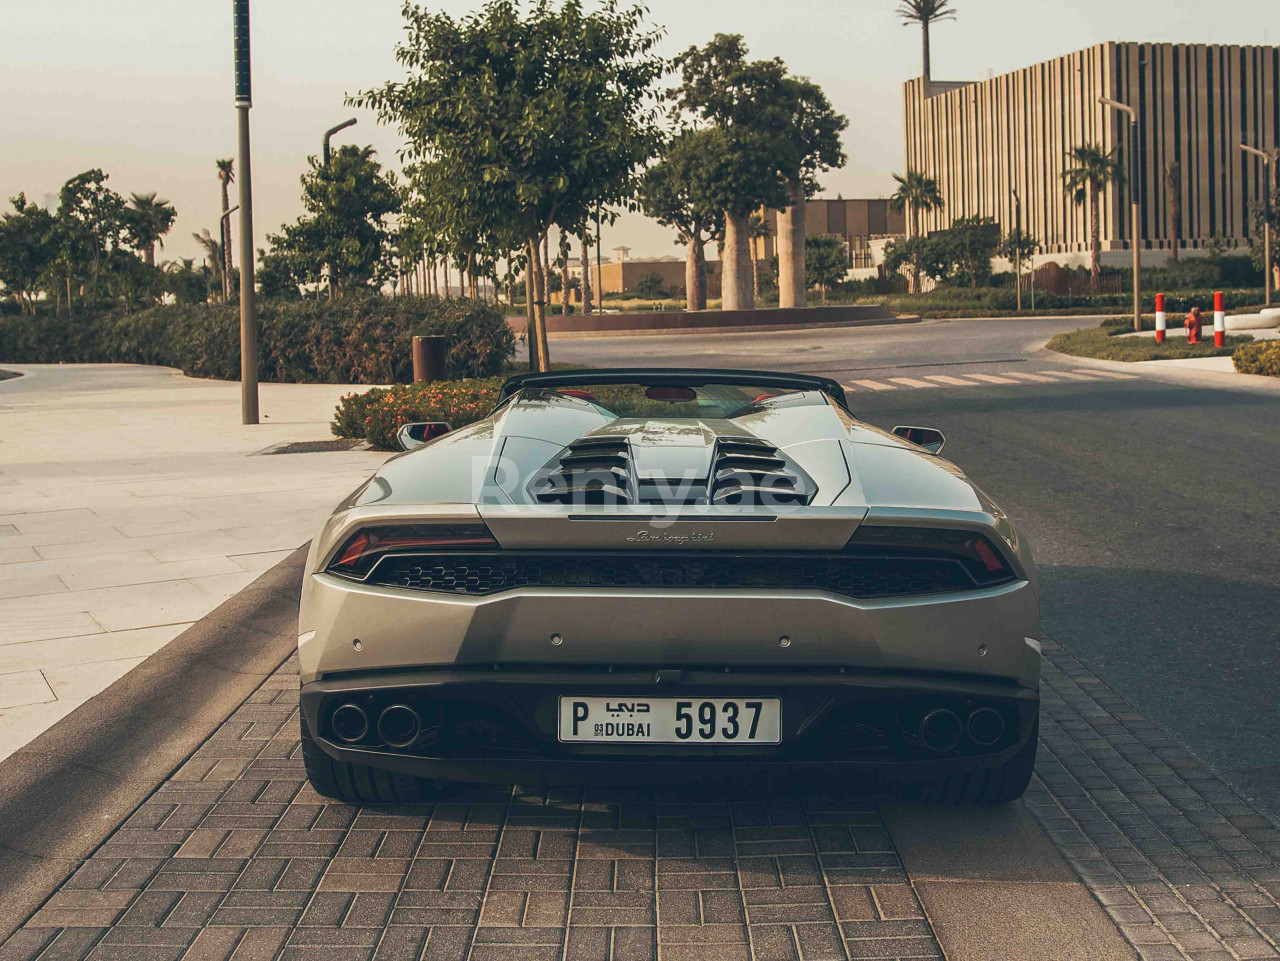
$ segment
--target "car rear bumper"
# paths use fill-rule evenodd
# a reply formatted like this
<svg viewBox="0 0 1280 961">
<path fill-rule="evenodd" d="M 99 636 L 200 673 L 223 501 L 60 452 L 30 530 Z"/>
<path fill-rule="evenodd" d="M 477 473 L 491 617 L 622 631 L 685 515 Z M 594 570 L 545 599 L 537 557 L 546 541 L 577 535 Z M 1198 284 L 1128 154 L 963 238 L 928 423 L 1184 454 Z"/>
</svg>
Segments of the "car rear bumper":
<svg viewBox="0 0 1280 961">
<path fill-rule="evenodd" d="M 329 677 L 302 685 L 303 719 L 320 747 L 335 759 L 421 777 L 496 783 L 643 783 L 705 780 L 770 769 L 795 773 L 829 771 L 835 767 L 886 780 L 923 779 L 999 765 L 1014 755 L 1030 737 L 1038 709 L 1038 691 L 1007 682 L 912 672 L 856 672 L 841 668 L 784 671 L 737 668 L 563 669 L 525 665 L 483 670 L 408 670 Z M 776 697 L 782 700 L 782 740 L 778 745 L 565 744 L 557 740 L 557 703 L 560 696 L 653 697 Z M 982 747 L 964 737 L 954 749 L 940 752 L 928 749 L 917 738 L 919 719 L 932 709 L 951 710 L 963 721 L 978 708 L 993 708 L 1004 720 L 1004 736 Z M 391 747 L 376 734 L 379 714 L 392 705 L 411 705 L 422 720 L 420 736 L 409 747 Z M 369 734 L 357 743 L 344 742 L 334 731 L 333 710 L 349 703 L 359 706 L 369 719 Z"/>
</svg>

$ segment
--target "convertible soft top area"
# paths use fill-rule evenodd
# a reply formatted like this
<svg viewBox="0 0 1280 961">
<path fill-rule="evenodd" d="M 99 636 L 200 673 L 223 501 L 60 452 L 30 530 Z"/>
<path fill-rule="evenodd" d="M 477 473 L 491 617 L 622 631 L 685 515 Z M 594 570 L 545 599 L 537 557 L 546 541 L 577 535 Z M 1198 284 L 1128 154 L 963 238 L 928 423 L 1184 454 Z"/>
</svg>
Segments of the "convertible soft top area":
<svg viewBox="0 0 1280 961">
<path fill-rule="evenodd" d="M 848 410 L 847 398 L 840 384 L 829 378 L 809 374 L 729 369 L 673 368 L 611 368 L 607 369 L 580 369 L 518 375 L 507 380 L 502 387 L 501 398 L 505 399 L 520 390 L 528 388 L 554 390 L 563 387 L 630 384 L 643 386 L 698 387 L 713 385 L 734 385 L 749 384 L 781 390 L 818 390 L 829 396 L 841 407 Z"/>
</svg>

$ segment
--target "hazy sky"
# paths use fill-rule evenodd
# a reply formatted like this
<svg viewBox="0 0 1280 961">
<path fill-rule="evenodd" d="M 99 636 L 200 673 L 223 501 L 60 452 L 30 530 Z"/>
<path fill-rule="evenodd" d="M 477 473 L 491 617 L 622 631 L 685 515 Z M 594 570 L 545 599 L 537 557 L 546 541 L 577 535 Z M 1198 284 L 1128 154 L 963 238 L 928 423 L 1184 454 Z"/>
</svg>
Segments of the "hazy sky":
<svg viewBox="0 0 1280 961">
<path fill-rule="evenodd" d="M 76 172 L 100 166 L 120 193 L 155 190 L 176 205 L 180 215 L 162 257 L 197 254 L 191 233 L 207 227 L 216 235 L 220 203 L 214 160 L 236 154 L 231 72 L 231 4 L 225 0 L 6 0 L 0 34 L 0 200 L 22 191 L 39 203 Z M 783 57 L 793 70 L 822 84 L 837 109 L 849 116 L 848 166 L 823 178 L 827 196 L 881 196 L 890 191 L 890 174 L 902 167 L 901 82 L 919 72 L 919 34 L 895 20 L 896 0 L 648 0 L 652 21 L 668 31 L 663 51 L 669 55 L 724 31 L 743 33 L 755 57 Z M 255 240 L 262 247 L 266 234 L 301 213 L 298 180 L 309 154 L 318 154 L 323 130 L 353 114 L 343 96 L 398 75 L 392 51 L 401 34 L 400 0 L 253 0 Z M 964 80 L 1001 72 L 1107 40 L 1244 43 L 1280 41 L 1280 20 L 1274 0 L 954 0 L 960 17 L 933 30 L 934 77 Z M 605 233 L 605 247 L 626 244 L 640 257 L 677 253 L 671 234 L 634 215 Z M 397 166 L 398 137 L 367 112 L 356 112 L 361 122 L 334 142 L 372 143 L 385 163 Z M 434 5 L 461 14 L 479 5 L 471 0 L 447 0 Z"/>
</svg>

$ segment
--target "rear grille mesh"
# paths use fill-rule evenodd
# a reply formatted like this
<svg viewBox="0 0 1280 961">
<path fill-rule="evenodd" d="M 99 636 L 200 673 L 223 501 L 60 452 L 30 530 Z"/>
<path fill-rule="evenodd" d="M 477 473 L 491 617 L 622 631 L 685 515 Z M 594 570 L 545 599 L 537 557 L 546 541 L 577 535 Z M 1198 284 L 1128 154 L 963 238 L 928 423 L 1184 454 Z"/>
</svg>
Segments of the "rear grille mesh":
<svg viewBox="0 0 1280 961">
<path fill-rule="evenodd" d="M 974 589 L 975 583 L 961 564 L 946 558 L 879 557 L 818 553 L 771 553 L 767 554 L 616 552 L 493 552 L 386 557 L 373 569 L 367 584 L 457 595 L 487 595 L 524 587 L 569 588 L 648 588 L 702 590 L 816 590 L 857 598 L 921 595 Z"/>
</svg>

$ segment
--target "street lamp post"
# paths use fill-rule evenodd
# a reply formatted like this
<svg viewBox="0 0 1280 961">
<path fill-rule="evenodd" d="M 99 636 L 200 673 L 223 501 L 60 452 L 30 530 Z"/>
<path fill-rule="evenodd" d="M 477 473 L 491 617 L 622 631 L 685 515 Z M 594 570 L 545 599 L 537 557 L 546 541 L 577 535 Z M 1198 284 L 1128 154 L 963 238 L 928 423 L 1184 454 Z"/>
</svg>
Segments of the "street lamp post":
<svg viewBox="0 0 1280 961">
<path fill-rule="evenodd" d="M 359 118 L 351 118 L 325 131 L 323 139 L 323 148 L 322 153 L 323 165 L 327 167 L 330 162 L 330 140 L 333 135 L 345 129 L 357 124 Z"/>
<path fill-rule="evenodd" d="M 1022 266 L 1021 258 L 1022 212 L 1021 202 L 1018 190 L 1012 192 L 1015 208 L 1015 223 L 1014 232 L 1015 254 L 1015 270 L 1017 310 L 1020 314 L 1022 307 L 1022 292 L 1021 288 Z"/>
<path fill-rule="evenodd" d="M 238 141 L 241 272 L 240 279 L 242 424 L 259 424 L 258 369 L 259 364 L 255 296 L 250 134 L 249 113 L 251 106 L 250 27 L 249 0 L 233 0 L 233 18 L 235 101 L 238 114 Z"/>
<path fill-rule="evenodd" d="M 1264 291 L 1265 307 L 1271 307 L 1273 290 L 1275 285 L 1271 251 L 1272 247 L 1271 214 L 1272 197 L 1271 192 L 1271 172 L 1268 168 L 1275 162 L 1273 156 L 1253 146 L 1241 144 L 1240 149 L 1261 159 L 1263 167 L 1264 266 Z"/>
<path fill-rule="evenodd" d="M 1099 101 L 1103 104 L 1128 115 L 1130 121 L 1129 140 L 1130 169 L 1129 174 L 1132 206 L 1131 217 L 1131 243 L 1133 259 L 1134 331 L 1142 330 L 1141 317 L 1141 295 L 1140 276 L 1141 258 L 1139 246 L 1139 226 L 1141 218 L 1142 197 L 1138 148 L 1138 123 L 1136 110 L 1130 106 L 1106 97 L 1100 97 Z"/>
</svg>

